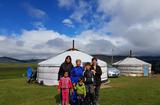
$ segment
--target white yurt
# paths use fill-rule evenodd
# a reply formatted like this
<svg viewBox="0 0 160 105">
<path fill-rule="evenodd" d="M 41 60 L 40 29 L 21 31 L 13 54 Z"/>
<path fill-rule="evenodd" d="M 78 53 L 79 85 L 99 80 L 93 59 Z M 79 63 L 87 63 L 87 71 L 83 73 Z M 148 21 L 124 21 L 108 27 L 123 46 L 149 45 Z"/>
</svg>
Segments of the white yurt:
<svg viewBox="0 0 160 105">
<path fill-rule="evenodd" d="M 148 76 L 151 72 L 151 64 L 148 63 L 134 57 L 128 57 L 123 60 L 117 62 L 112 65 L 116 67 L 120 70 L 120 74 L 126 76 Z"/>
<path fill-rule="evenodd" d="M 58 80 L 57 82 L 59 68 L 60 66 L 64 61 L 66 57 L 66 56 L 70 55 L 71 56 L 73 65 L 75 66 L 76 59 L 81 59 L 83 65 L 86 62 L 91 62 L 91 60 L 93 57 L 83 52 L 77 50 L 73 48 L 73 49 L 68 50 L 56 56 L 41 62 L 38 64 L 37 77 L 37 79 L 39 83 L 43 81 L 43 84 L 46 85 L 52 86 L 53 85 L 58 85 Z M 107 74 L 107 63 L 103 61 L 98 59 L 98 63 L 101 67 L 102 68 L 102 72 L 103 72 L 101 77 L 102 79 L 102 81 L 106 81 L 108 79 Z"/>
</svg>

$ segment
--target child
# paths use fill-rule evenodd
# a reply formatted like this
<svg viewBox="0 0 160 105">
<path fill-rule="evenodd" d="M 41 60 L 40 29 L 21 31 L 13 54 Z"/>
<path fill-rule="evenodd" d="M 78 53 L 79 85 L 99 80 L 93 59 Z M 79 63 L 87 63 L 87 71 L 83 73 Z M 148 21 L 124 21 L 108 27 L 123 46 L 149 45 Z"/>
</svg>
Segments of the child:
<svg viewBox="0 0 160 105">
<path fill-rule="evenodd" d="M 85 100 L 86 100 L 86 104 L 90 104 L 95 105 L 94 98 L 94 73 L 91 69 L 91 65 L 89 62 L 85 64 L 84 81 L 85 79 L 86 90 L 87 94 Z"/>
<path fill-rule="evenodd" d="M 60 92 L 61 90 L 62 94 L 62 105 L 68 105 L 69 101 L 69 93 L 71 88 L 72 90 L 72 84 L 71 80 L 68 76 L 68 72 L 64 72 L 64 76 L 60 78 L 59 82 L 58 91 Z"/>
<path fill-rule="evenodd" d="M 83 82 L 83 78 L 81 78 L 79 79 L 77 85 L 73 88 L 76 90 L 77 94 L 77 104 L 80 105 L 84 105 L 84 99 L 86 95 L 86 88 Z"/>
</svg>

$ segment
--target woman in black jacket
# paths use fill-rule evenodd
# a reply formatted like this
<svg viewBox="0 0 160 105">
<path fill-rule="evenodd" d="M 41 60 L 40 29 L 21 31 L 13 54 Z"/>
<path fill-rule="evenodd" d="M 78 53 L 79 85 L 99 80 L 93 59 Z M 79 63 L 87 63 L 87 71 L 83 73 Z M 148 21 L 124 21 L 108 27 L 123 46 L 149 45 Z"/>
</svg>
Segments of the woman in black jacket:
<svg viewBox="0 0 160 105">
<path fill-rule="evenodd" d="M 97 63 L 97 58 L 92 58 L 92 64 L 91 68 L 93 71 L 95 75 L 94 75 L 95 89 L 95 99 L 96 103 L 95 101 L 96 105 L 100 105 L 98 104 L 99 98 L 99 94 L 101 83 L 101 78 L 102 72 L 101 68 Z"/>
<path fill-rule="evenodd" d="M 63 78 L 64 72 L 66 72 L 67 71 L 70 78 L 70 73 L 73 67 L 71 56 L 67 56 L 65 59 L 64 63 L 61 64 L 58 74 L 58 81 L 62 76 Z"/>
<path fill-rule="evenodd" d="M 62 76 L 63 77 L 65 72 L 67 71 L 68 73 L 69 78 L 70 77 L 70 73 L 73 67 L 71 56 L 67 56 L 65 59 L 65 60 L 61 65 L 59 69 L 58 76 L 58 82 Z M 61 100 L 60 98 L 60 103 L 61 105 L 62 94 L 60 91 L 60 96 Z"/>
</svg>

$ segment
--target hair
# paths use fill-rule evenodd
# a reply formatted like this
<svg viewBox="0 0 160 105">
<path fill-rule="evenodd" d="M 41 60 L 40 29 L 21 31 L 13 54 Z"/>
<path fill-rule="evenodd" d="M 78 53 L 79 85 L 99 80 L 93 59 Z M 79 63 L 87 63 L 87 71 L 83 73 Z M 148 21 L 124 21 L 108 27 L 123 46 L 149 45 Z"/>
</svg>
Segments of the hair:
<svg viewBox="0 0 160 105">
<path fill-rule="evenodd" d="M 65 59 L 65 63 L 67 59 L 70 59 L 70 64 L 72 61 L 72 60 L 71 56 L 68 55 Z"/>
<path fill-rule="evenodd" d="M 90 62 L 86 62 L 85 65 L 86 66 L 91 66 L 91 63 Z"/>
<path fill-rule="evenodd" d="M 64 74 L 65 76 L 65 73 L 68 73 L 68 71 L 65 71 Z"/>
<path fill-rule="evenodd" d="M 78 82 L 83 81 L 83 77 L 80 77 L 78 81 Z"/>
<path fill-rule="evenodd" d="M 82 60 L 78 59 L 77 58 L 76 63 L 79 61 L 82 62 L 80 61 Z"/>
<path fill-rule="evenodd" d="M 96 60 L 97 62 L 97 58 L 95 56 L 94 58 L 93 56 L 92 61 Z"/>
</svg>

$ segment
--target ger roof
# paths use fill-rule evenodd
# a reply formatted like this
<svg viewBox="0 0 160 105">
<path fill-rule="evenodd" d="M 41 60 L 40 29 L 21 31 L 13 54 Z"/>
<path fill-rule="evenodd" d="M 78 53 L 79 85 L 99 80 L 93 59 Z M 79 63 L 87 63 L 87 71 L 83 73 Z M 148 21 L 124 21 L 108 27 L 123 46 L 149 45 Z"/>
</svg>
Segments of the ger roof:
<svg viewBox="0 0 160 105">
<path fill-rule="evenodd" d="M 38 65 L 43 66 L 60 66 L 64 61 L 66 57 L 66 56 L 70 55 L 71 56 L 73 65 L 75 65 L 75 62 L 77 59 L 81 59 L 82 62 L 91 62 L 91 60 L 93 57 L 92 56 L 80 51 L 76 50 L 69 50 L 67 51 L 66 51 L 56 56 L 46 60 L 39 63 Z M 107 63 L 103 61 L 98 59 L 98 64 L 101 66 L 107 66 Z"/>
<path fill-rule="evenodd" d="M 148 63 L 136 58 L 132 57 L 128 57 L 123 60 L 117 62 L 112 65 L 152 65 Z"/>
</svg>

